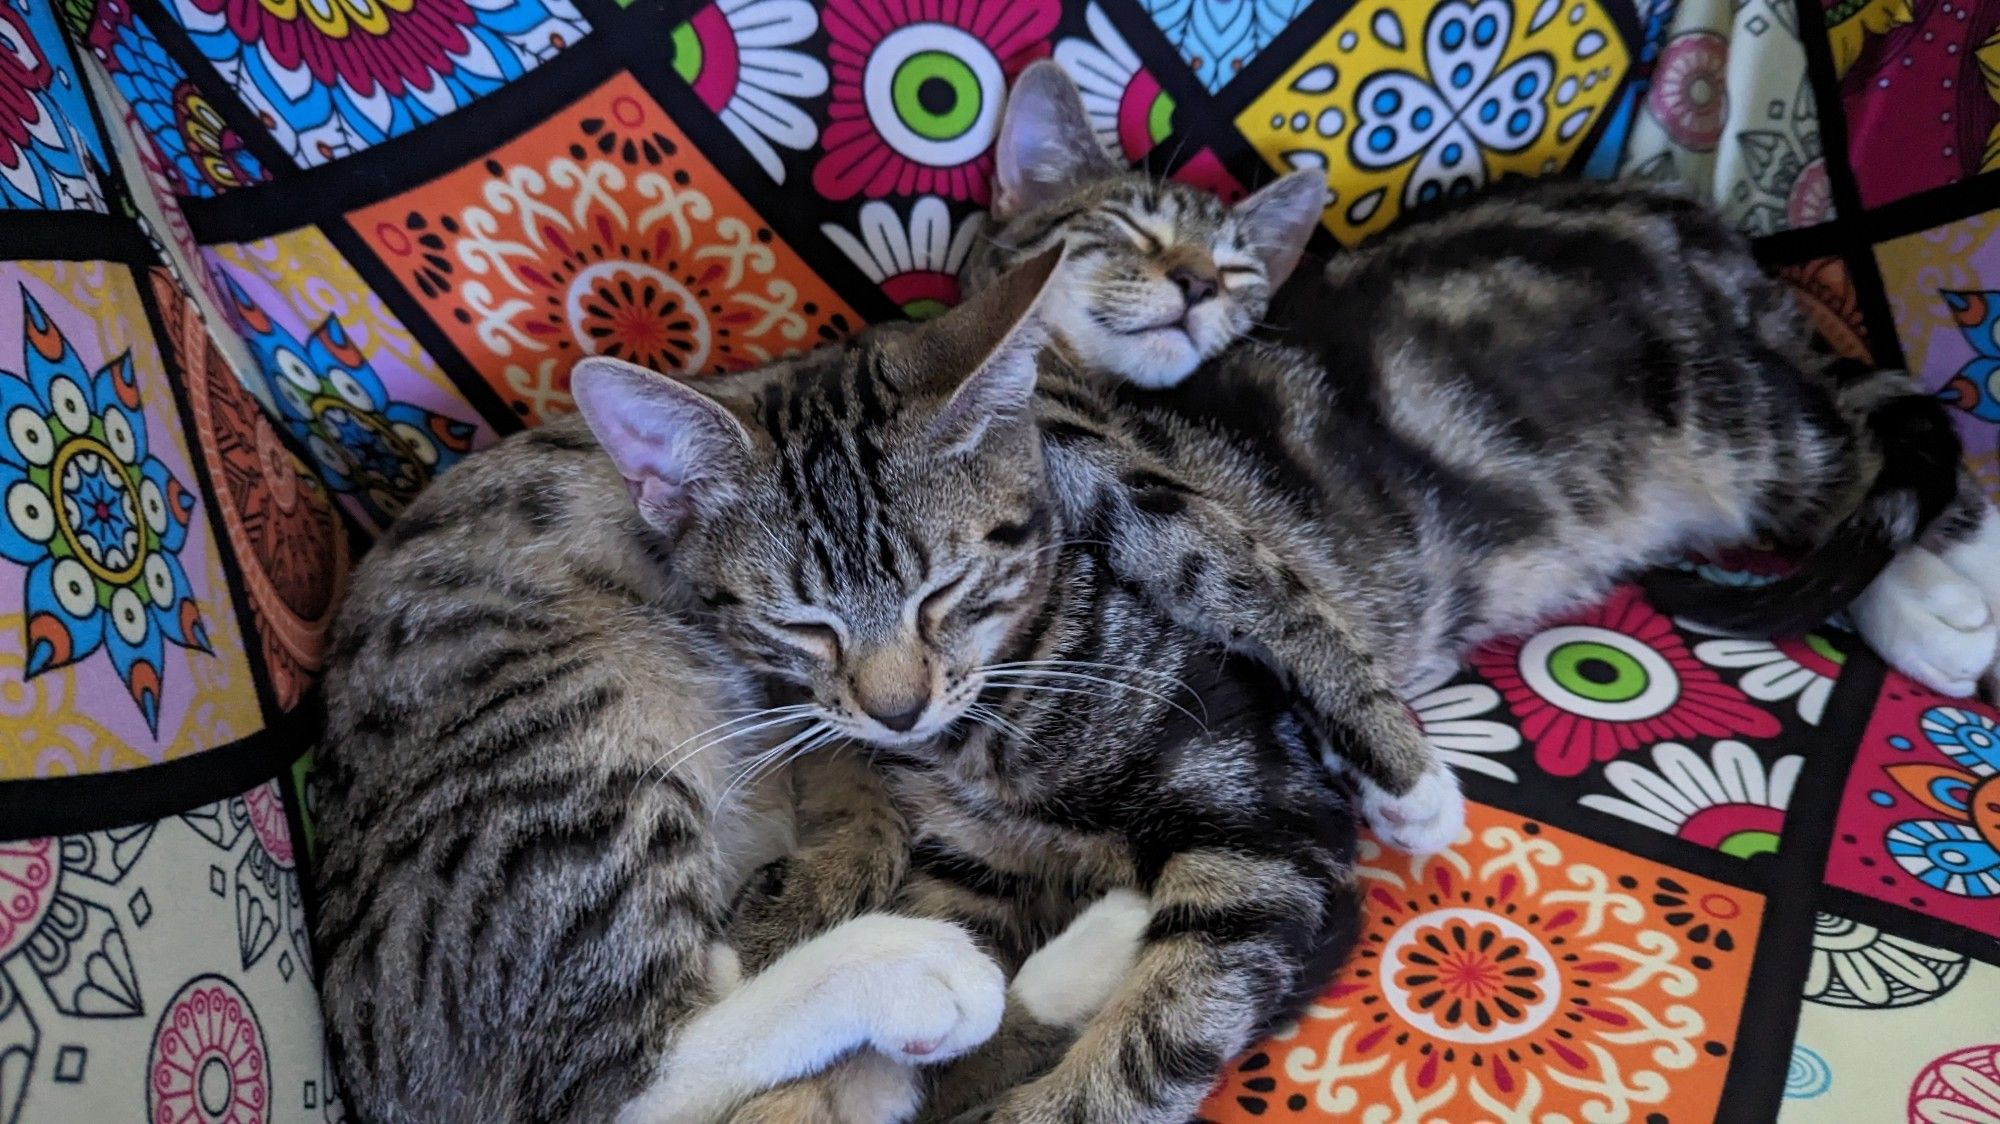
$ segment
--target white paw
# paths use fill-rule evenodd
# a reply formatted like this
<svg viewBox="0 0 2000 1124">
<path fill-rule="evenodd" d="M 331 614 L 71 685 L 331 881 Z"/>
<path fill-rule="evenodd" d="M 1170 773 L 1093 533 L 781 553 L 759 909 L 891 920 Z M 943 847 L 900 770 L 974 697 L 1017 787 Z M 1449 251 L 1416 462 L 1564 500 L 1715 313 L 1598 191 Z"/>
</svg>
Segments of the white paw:
<svg viewBox="0 0 2000 1124">
<path fill-rule="evenodd" d="M 1012 995 L 1039 1021 L 1053 1026 L 1078 1027 L 1089 1021 L 1124 983 L 1137 959 L 1153 912 L 1147 898 L 1131 889 L 1115 889 L 1083 911 L 1064 931 L 1023 963 L 1010 988 Z"/>
<path fill-rule="evenodd" d="M 910 1119 L 920 1107 L 921 1085 L 916 1072 L 907 1065 L 878 1054 L 863 1052 L 846 1061 L 838 1072 L 840 1080 L 832 1098 L 837 1120 L 845 1124 L 889 1124 Z"/>
<path fill-rule="evenodd" d="M 1920 547 L 1903 550 L 1854 602 L 1850 612 L 1864 639 L 1892 666 L 1934 690 L 1957 698 L 1972 695 L 2000 652 L 2000 625 L 1979 588 L 1933 553 Z"/>
<path fill-rule="evenodd" d="M 847 988 L 827 1000 L 855 1004 L 870 1044 L 889 1059 L 909 1064 L 938 1062 L 957 1056 L 984 1042 L 997 1030 L 1005 1007 L 1005 974 L 963 928 L 947 922 L 871 914 L 851 921 L 842 927 L 860 947 L 855 952 L 867 961 L 851 965 Z"/>
<path fill-rule="evenodd" d="M 1464 830 L 1466 814 L 1464 801 L 1456 775 L 1445 765 L 1437 762 L 1408 793 L 1396 797 L 1364 778 L 1361 782 L 1361 811 L 1368 828 L 1385 844 L 1405 853 L 1424 855 L 1440 852 L 1457 842 Z"/>
</svg>

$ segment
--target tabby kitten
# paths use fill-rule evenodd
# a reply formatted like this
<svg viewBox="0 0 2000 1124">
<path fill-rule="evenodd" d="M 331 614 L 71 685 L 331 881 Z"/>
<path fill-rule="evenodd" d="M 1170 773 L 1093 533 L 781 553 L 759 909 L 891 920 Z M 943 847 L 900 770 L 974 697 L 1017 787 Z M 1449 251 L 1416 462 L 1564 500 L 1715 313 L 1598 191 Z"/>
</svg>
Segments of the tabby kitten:
<svg viewBox="0 0 2000 1124">
<path fill-rule="evenodd" d="M 719 1119 L 744 1098 L 862 1051 L 827 1118 L 849 1124 L 879 1124 L 915 1110 L 910 1063 L 945 1060 L 986 1039 L 1002 1018 L 1003 975 L 963 927 L 862 911 L 899 885 L 907 851 L 904 826 L 856 758 L 818 755 L 798 767 L 798 871 L 818 879 L 783 900 L 802 915 L 731 930 L 731 904 L 749 871 L 793 847 L 790 788 L 752 776 L 833 736 L 804 706 L 768 708 L 755 665 L 808 666 L 834 637 L 819 620 L 730 618 L 736 631 L 687 606 L 679 572 L 698 573 L 737 548 L 712 534 L 699 547 L 678 541 L 682 516 L 723 496 L 728 446 L 700 427 L 678 427 L 672 474 L 638 473 L 632 490 L 579 419 L 519 435 L 466 461 L 419 498 L 360 566 L 331 641 L 317 808 L 324 853 L 316 934 L 330 1039 L 351 1104 L 375 1124 L 558 1121 L 678 1124 Z M 845 385 L 858 365 L 946 379 L 972 376 L 1017 326 L 1034 285 L 1021 292 L 1001 287 L 930 326 L 784 362 L 762 377 L 818 388 Z M 1075 1001 L 1047 1015 L 1057 1029 L 1083 1020 L 1149 917 L 1142 901 L 1123 900 L 1069 959 L 1031 962 L 1016 985 Z M 786 517 L 846 526 L 877 497 L 833 488 Z M 638 409 L 617 424 L 621 450 L 661 431 Z M 996 644 L 1014 616 L 997 612 L 962 626 Z M 970 412 L 937 423 L 965 442 L 984 421 Z M 880 710 L 883 679 L 866 678 L 863 697 Z M 754 539 L 775 508 L 734 527 Z M 1023 529 L 1008 550 L 1035 550 Z"/>
<path fill-rule="evenodd" d="M 1805 349 L 1809 336 L 1789 292 L 1758 272 L 1743 240 L 1708 210 L 1660 188 L 1542 182 L 1459 203 L 1399 229 L 1271 296 L 1317 219 L 1322 189 L 1314 171 L 1288 175 L 1231 210 L 1209 195 L 1126 171 L 1098 148 L 1074 88 L 1054 63 L 1023 72 L 1000 127 L 993 230 L 966 265 L 969 290 L 1025 255 L 1065 245 L 1042 410 L 1061 496 L 1098 514 L 1117 566 L 1178 620 L 1261 656 L 1291 676 L 1327 730 L 1347 732 L 1369 822 L 1392 843 L 1422 852 L 1450 843 L 1462 820 L 1456 786 L 1393 697 L 1450 670 L 1467 648 L 1598 599 L 1612 582 L 1695 551 L 1762 537 L 1819 545 L 1797 576 L 1761 591 L 1687 599 L 1736 628 L 1808 628 L 1851 599 L 1862 630 L 1892 661 L 1938 689 L 1966 695 L 1993 666 L 2000 609 L 2000 517 L 1957 477 L 1957 441 L 1940 404 L 1898 373 L 1872 373 L 1843 385 Z M 1263 342 L 1231 342 L 1198 326 L 1263 319 Z M 1245 225 L 1293 238 L 1241 264 Z"/>
<path fill-rule="evenodd" d="M 1000 335 L 984 359 L 937 343 L 902 363 L 878 336 L 810 377 L 729 378 L 684 385 L 608 359 L 585 360 L 572 376 L 576 399 L 646 519 L 672 547 L 675 573 L 695 591 L 734 657 L 788 690 L 826 726 L 866 745 L 911 833 L 909 868 L 892 904 L 897 913 L 958 921 L 1010 968 L 1052 939 L 1094 898 L 1129 903 L 1108 927 L 1143 938 L 1135 957 L 1102 961 L 1060 942 L 1040 954 L 1104 972 L 1094 987 L 1017 982 L 1000 1035 L 944 1072 L 929 1111 L 979 1108 L 996 1121 L 1181 1124 L 1195 1109 L 1227 1059 L 1301 1010 L 1352 946 L 1358 922 L 1352 809 L 1282 683 L 1258 662 L 1236 659 L 1157 612 L 1115 568 L 1089 528 L 1068 523 L 1047 478 L 1034 406 L 1039 340 Z M 864 1073 L 848 1064 L 747 1104 L 737 1122 L 821 1120 Z M 985 292 L 1028 293 L 1039 279 L 1016 271 Z M 782 871 L 760 895 L 782 901 L 793 891 Z"/>
</svg>

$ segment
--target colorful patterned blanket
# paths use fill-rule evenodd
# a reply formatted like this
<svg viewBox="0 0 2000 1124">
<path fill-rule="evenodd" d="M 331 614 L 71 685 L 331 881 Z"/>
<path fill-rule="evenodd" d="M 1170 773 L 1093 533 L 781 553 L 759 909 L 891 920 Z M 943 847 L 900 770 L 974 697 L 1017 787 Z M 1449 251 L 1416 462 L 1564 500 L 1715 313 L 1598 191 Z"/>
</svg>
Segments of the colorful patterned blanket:
<svg viewBox="0 0 2000 1124">
<path fill-rule="evenodd" d="M 674 370 L 734 370 L 889 319 L 948 307 L 987 196 L 990 141 L 1008 75 L 1049 54 L 1076 76 L 1103 143 L 1162 174 L 1232 195 L 1289 167 L 1323 167 L 1332 188 L 1324 250 L 1383 229 L 1409 206 L 1505 176 L 1565 172 L 1681 179 L 1702 186 L 1748 234 L 1840 351 L 1913 369 L 1952 404 L 1980 479 L 2000 489 L 2000 0 L 541 0 L 0 0 L 0 944 L 0 1123 L 338 1121 L 346 1116 L 321 1046 L 307 929 L 312 816 L 296 782 L 309 766 L 320 643 L 350 560 L 417 489 L 475 447 L 569 409 L 566 375 L 577 356 L 603 352 Z M 1756 643 L 1705 635 L 1661 616 L 1629 589 L 1574 619 L 1491 649 L 1414 705 L 1476 800 L 1468 835 L 1434 859 L 1367 855 L 1368 920 L 1357 957 L 1299 1024 L 1231 1066 L 1205 1111 L 1208 1119 L 1392 1122 L 2000 1121 L 2000 714 L 1929 694 L 1883 666 L 1836 623 L 1811 636 Z M 1757 582 L 1768 567 L 1750 555 L 1713 565 L 1720 580 Z"/>
</svg>

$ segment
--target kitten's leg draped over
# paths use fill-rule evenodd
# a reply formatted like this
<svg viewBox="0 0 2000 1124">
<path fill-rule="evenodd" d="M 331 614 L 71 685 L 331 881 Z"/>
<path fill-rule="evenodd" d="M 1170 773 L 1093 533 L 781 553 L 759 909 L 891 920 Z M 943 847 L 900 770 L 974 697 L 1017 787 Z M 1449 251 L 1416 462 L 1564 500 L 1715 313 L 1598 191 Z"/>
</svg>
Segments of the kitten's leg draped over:
<svg viewBox="0 0 2000 1124">
<path fill-rule="evenodd" d="M 765 970 L 730 989 L 727 977 L 717 981 L 720 998 L 680 1028 L 654 1082 L 620 1111 L 617 1124 L 696 1124 L 719 1119 L 746 1097 L 821 1070 L 851 1052 L 869 1048 L 898 1063 L 949 1059 L 985 1041 L 999 1025 L 1005 1003 L 1004 974 L 961 927 L 945 922 L 872 914 L 849 922 L 782 955 Z M 721 976 L 732 975 L 733 954 L 723 950 Z M 870 1124 L 883 1118 L 863 1115 L 841 1124 Z"/>
<path fill-rule="evenodd" d="M 933 1071 L 932 1090 L 925 1102 L 924 1120 L 949 1119 L 1045 1073 L 1057 1063 L 1080 1031 L 1127 982 L 1140 954 L 1153 912 L 1149 900 L 1135 891 L 1119 889 L 1085 909 L 1063 932 L 1025 961 L 1009 986 L 1009 1002 L 999 1030 L 982 1046 L 954 1062 Z"/>
<path fill-rule="evenodd" d="M 1309 844 L 1294 858 L 1248 856 L 1239 852 L 1190 851 L 1170 859 L 1152 889 L 1152 917 L 1135 967 L 1050 1073 L 1005 1094 L 996 1104 L 958 1118 L 997 1124 L 1067 1124 L 1078 1121 L 1130 1124 L 1179 1124 L 1191 1117 L 1226 1062 L 1303 1004 L 1334 969 L 1326 950 L 1347 950 L 1358 918 L 1345 869 L 1317 862 Z M 1256 887 L 1256 901 L 1235 896 Z"/>
<path fill-rule="evenodd" d="M 877 771 L 856 753 L 818 752 L 791 766 L 797 794 L 796 825 L 799 845 L 792 853 L 757 872 L 739 900 L 730 923 L 729 940 L 747 975 L 759 972 L 783 953 L 851 918 L 887 907 L 902 881 L 909 857 L 908 827 L 894 806 Z"/>
<path fill-rule="evenodd" d="M 1053 941 L 1027 959 L 1009 987 L 1005 1012 L 999 1030 L 975 1051 L 939 1069 L 935 1081 L 958 1106 L 980 1103 L 1051 1068 L 1083 1026 L 1123 983 L 1137 956 L 1151 912 L 1145 897 L 1129 890 L 1116 890 L 1088 908 Z M 865 1053 L 840 1061 L 825 1070 L 754 1098 L 729 1118 L 731 1124 L 878 1124 L 905 1119 L 916 1109 L 922 1074 L 908 1065 L 885 1066 L 879 1055 Z M 938 1111 L 934 1097 L 926 1116 Z"/>
<path fill-rule="evenodd" d="M 1161 483 L 1151 491 L 1104 487 L 1089 515 L 1120 578 L 1141 588 L 1150 602 L 1184 628 L 1252 656 L 1288 678 L 1304 700 L 1321 734 L 1354 769 L 1362 791 L 1361 810 L 1369 828 L 1390 845 L 1410 853 L 1435 853 L 1454 843 L 1464 827 L 1464 803 L 1456 778 L 1431 745 L 1421 725 L 1369 649 L 1329 597 L 1302 578 L 1302 569 L 1282 558 L 1226 508 L 1191 491 Z"/>
</svg>

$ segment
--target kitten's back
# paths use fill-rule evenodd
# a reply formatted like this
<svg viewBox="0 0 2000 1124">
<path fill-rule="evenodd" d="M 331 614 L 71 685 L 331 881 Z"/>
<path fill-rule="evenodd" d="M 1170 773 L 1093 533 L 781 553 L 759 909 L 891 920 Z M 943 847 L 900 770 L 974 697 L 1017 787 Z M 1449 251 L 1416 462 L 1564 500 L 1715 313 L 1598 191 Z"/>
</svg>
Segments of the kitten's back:
<svg viewBox="0 0 2000 1124">
<path fill-rule="evenodd" d="M 706 998 L 705 950 L 735 880 L 728 842 L 708 822 L 722 777 L 717 754 L 696 755 L 669 771 L 670 751 L 745 704 L 747 694 L 670 604 L 651 545 L 635 526 L 619 477 L 581 424 L 570 421 L 525 434 L 464 463 L 422 495 L 359 569 L 335 633 L 327 680 L 329 723 L 315 803 L 326 847 L 317 930 L 330 1032 L 356 1105 L 380 1121 L 456 1119 L 604 1119 L 647 1078 L 672 1026 Z"/>
</svg>

